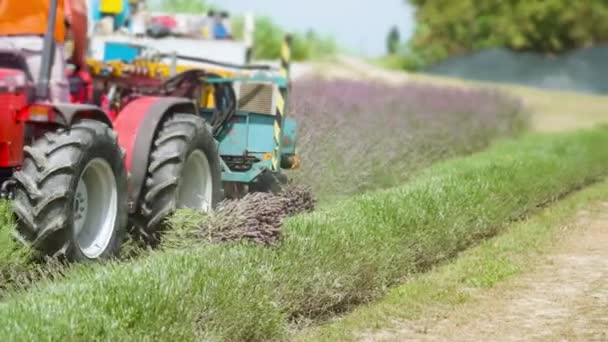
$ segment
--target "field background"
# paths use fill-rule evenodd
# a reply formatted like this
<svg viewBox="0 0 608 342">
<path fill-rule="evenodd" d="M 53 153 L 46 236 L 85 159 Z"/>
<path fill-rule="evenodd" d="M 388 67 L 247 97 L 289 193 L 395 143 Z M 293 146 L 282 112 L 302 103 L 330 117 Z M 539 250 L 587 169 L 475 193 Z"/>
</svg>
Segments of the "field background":
<svg viewBox="0 0 608 342">
<path fill-rule="evenodd" d="M 429 339 L 450 341 L 456 336 L 465 340 L 526 338 L 583 340 L 604 339 L 608 321 L 601 318 L 601 309 L 608 299 L 602 291 L 608 274 L 599 270 L 604 264 L 601 244 L 605 239 L 607 186 L 605 181 L 565 199 L 529 220 L 514 224 L 507 232 L 485 242 L 460 256 L 457 260 L 394 289 L 380 301 L 356 309 L 353 313 L 338 317 L 333 323 L 307 329 L 295 336 L 296 341 L 392 341 Z M 608 123 L 608 96 L 553 90 L 546 90 L 516 85 L 478 82 L 429 75 L 387 70 L 372 63 L 348 56 L 339 56 L 339 63 L 325 62 L 296 66 L 297 73 L 314 73 L 318 76 L 379 80 L 394 84 L 413 82 L 427 84 L 467 87 L 478 86 L 500 89 L 521 99 L 531 114 L 530 129 L 542 133 L 578 130 Z M 568 295 L 564 295 L 559 284 L 568 284 Z M 590 293 L 594 293 L 595 303 L 585 302 Z M 552 294 L 563 299 L 557 302 L 549 298 Z M 538 284 L 546 284 L 542 291 L 536 291 Z M 526 329 L 530 322 L 534 322 L 534 329 Z M 542 309 L 545 316 L 535 315 Z M 583 262 L 569 263 L 575 259 Z"/>
<path fill-rule="evenodd" d="M 478 96 L 495 92 L 472 90 L 470 83 L 438 78 L 386 72 L 358 60 L 349 59 L 349 63 L 295 66 L 307 71 L 296 76 L 299 82 L 322 71 L 337 93 L 358 94 L 360 83 L 351 83 L 338 79 L 365 80 L 364 92 L 394 93 L 404 107 L 371 116 L 369 110 L 379 107 L 374 101 L 364 101 L 354 110 L 321 102 L 307 103 L 319 117 L 299 117 L 304 121 L 328 123 L 304 131 L 314 154 L 329 153 L 311 165 L 324 168 L 323 177 L 295 176 L 327 190 L 325 203 L 318 211 L 288 220 L 285 226 L 285 239 L 278 248 L 262 248 L 248 244 L 210 245 L 205 243 L 175 250 L 170 246 L 125 262 L 107 265 L 83 266 L 46 273 L 31 266 L 22 254 L 5 254 L 9 285 L 0 304 L 1 335 L 9 337 L 35 339 L 45 336 L 60 339 L 94 338 L 105 339 L 175 339 L 263 340 L 284 338 L 297 330 L 320 323 L 381 297 L 391 288 L 456 256 L 464 250 L 507 229 L 512 221 L 520 219 L 576 190 L 602 179 L 608 170 L 607 130 L 601 129 L 555 135 L 529 135 L 517 140 L 505 139 L 522 131 L 501 128 L 499 97 L 489 96 L 490 102 L 478 101 Z M 458 148 L 450 153 L 435 155 L 413 168 L 398 163 L 404 158 L 398 155 L 379 170 L 391 167 L 399 176 L 376 186 L 371 182 L 361 189 L 335 185 L 343 176 L 363 177 L 370 168 L 366 167 L 342 174 L 326 164 L 329 157 L 345 153 L 348 145 L 328 152 L 327 147 L 345 141 L 360 149 L 386 138 L 386 134 L 364 134 L 368 128 L 386 129 L 386 125 L 373 125 L 388 119 L 394 110 L 410 110 L 438 120 L 440 127 L 456 128 L 450 131 L 418 128 L 423 140 L 415 140 L 432 151 L 447 143 Z M 565 94 L 504 87 L 503 91 L 525 96 L 524 103 L 532 115 L 535 131 L 565 131 L 592 126 L 604 119 L 580 120 L 552 111 L 561 108 L 552 102 Z M 359 121 L 381 117 L 363 126 L 352 125 L 355 131 L 325 144 L 312 134 L 316 130 L 331 138 L 334 130 L 343 126 L 331 124 L 334 119 L 348 120 L 354 117 Z M 598 110 L 603 97 L 586 96 L 589 116 Z M 205 218 L 195 215 L 178 222 L 179 228 L 185 225 L 203 226 Z M 433 165 L 440 160 L 474 152 L 487 147 L 487 151 Z M 408 91 L 414 93 L 421 88 L 425 91 L 414 97 L 422 102 L 408 101 Z M 14 287 L 11 276 L 28 286 L 24 291 Z M 387 148 L 379 150 L 387 154 L 402 146 L 386 144 Z M 404 131 L 412 122 L 387 126 Z M 489 133 L 467 140 L 471 133 L 487 132 L 478 128 L 485 127 Z M 381 171 L 369 179 L 388 179 Z M 375 163 L 386 159 L 382 154 L 372 156 Z M 548 125 L 554 115 L 565 119 Z M 453 121 L 440 115 L 451 112 Z M 392 89 L 371 81 L 391 84 Z M 366 153 L 373 155 L 374 148 L 367 147 Z M 13 269 L 21 264 L 27 272 Z M 312 91 L 303 82 L 303 91 Z M 431 94 L 427 102 L 422 94 Z"/>
<path fill-rule="evenodd" d="M 0 205 L 0 334 L 8 339 L 184 339 L 257 340 L 282 339 L 332 319 L 378 299 L 405 282 L 448 262 L 470 248 L 510 229 L 513 221 L 521 220 L 569 194 L 603 179 L 608 169 L 607 130 L 599 129 L 563 134 L 608 122 L 608 97 L 468 81 L 388 70 L 363 59 L 342 55 L 320 57 L 322 50 L 335 50 L 331 41 L 320 38 L 300 42 L 295 51 L 302 59 L 317 59 L 292 66 L 294 82 L 291 112 L 300 124 L 299 150 L 303 158 L 303 169 L 288 174 L 298 183 L 310 186 L 320 201 L 319 210 L 284 221 L 281 244 L 266 249 L 248 243 L 208 244 L 208 217 L 183 212 L 175 216 L 173 242 L 153 252 L 134 249 L 125 260 L 104 265 L 65 266 L 31 262 L 31 254 L 12 238 L 12 223 L 5 203 Z M 269 22 L 266 26 L 272 36 L 268 43 L 268 58 L 276 58 L 283 32 Z M 510 273 L 511 269 L 496 267 L 495 273 L 475 275 L 482 284 L 497 282 Z M 272 210 L 253 217 L 245 213 L 230 222 L 268 224 L 264 217 L 275 214 Z M 559 135 L 530 135 L 528 130 L 537 133 L 555 133 Z M 363 323 L 354 319 L 356 328 Z"/>
<path fill-rule="evenodd" d="M 360 58 L 342 55 L 338 55 L 323 61 L 304 63 L 296 63 L 293 67 L 293 76 L 297 78 L 309 75 L 325 78 L 344 78 L 362 80 L 378 80 L 392 84 L 400 84 L 412 82 L 434 85 L 444 85 L 462 87 L 487 87 L 504 90 L 520 98 L 530 111 L 532 115 L 531 128 L 536 131 L 543 132 L 552 132 L 592 127 L 597 124 L 608 122 L 608 96 L 587 94 L 572 92 L 540 89 L 515 85 L 470 81 L 453 78 L 434 76 L 425 74 L 386 69 Z"/>
</svg>

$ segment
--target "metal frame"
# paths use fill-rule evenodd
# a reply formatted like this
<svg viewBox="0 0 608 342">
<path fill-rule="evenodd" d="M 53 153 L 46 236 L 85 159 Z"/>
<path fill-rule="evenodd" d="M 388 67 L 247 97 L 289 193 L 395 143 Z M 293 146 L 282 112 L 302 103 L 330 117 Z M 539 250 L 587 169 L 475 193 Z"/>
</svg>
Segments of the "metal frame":
<svg viewBox="0 0 608 342">
<path fill-rule="evenodd" d="M 237 109 L 233 122 L 228 123 L 223 135 L 216 137 L 223 169 L 222 178 L 223 182 L 253 183 L 260 174 L 268 171 L 278 173 L 282 168 L 282 147 L 285 134 L 286 111 L 288 106 L 290 44 L 287 39 L 282 49 L 281 69 L 263 65 L 238 65 L 206 59 L 175 54 L 143 53 L 148 47 L 124 42 L 125 52 L 131 48 L 143 55 L 134 57 L 130 51 L 123 60 L 88 61 L 96 75 L 109 82 L 114 82 L 121 79 L 132 80 L 132 76 L 150 83 L 152 79 L 161 80 L 186 70 L 196 69 L 207 70 L 206 68 L 178 64 L 177 59 L 209 64 L 220 68 L 221 72 L 210 70 L 222 77 L 201 78 L 201 82 L 209 84 L 268 83 L 273 85 L 272 114 L 240 111 Z M 244 169 L 248 167 L 249 159 L 244 157 L 254 158 L 259 161 L 253 163 L 249 169 L 240 171 L 230 168 L 232 162 L 226 162 L 224 158 L 244 158 Z M 295 123 L 292 119 L 289 140 L 291 144 L 288 149 L 290 154 L 294 154 L 295 137 Z M 208 109 L 203 107 L 198 113 L 204 117 L 209 117 Z M 163 58 L 171 58 L 171 64 L 158 62 Z M 112 42 L 112 47 L 121 48 L 117 42 Z M 136 197 L 131 196 L 131 201 L 137 201 Z M 146 155 L 137 149 L 138 155 Z M 117 117 L 120 122 L 123 113 Z M 158 118 L 150 121 L 159 122 Z"/>
</svg>

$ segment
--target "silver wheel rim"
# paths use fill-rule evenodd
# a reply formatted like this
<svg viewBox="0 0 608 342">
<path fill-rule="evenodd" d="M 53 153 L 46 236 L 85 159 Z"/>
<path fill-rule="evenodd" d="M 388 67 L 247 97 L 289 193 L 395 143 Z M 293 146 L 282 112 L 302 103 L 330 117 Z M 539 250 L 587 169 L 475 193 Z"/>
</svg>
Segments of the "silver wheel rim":
<svg viewBox="0 0 608 342">
<path fill-rule="evenodd" d="M 82 254 L 91 259 L 97 258 L 105 252 L 114 233 L 118 209 L 118 199 L 116 181 L 112 168 L 104 159 L 96 158 L 89 162 L 79 178 L 73 205 L 74 213 L 74 233 L 76 242 Z"/>
<path fill-rule="evenodd" d="M 177 201 L 177 209 L 186 208 L 200 210 L 204 212 L 209 212 L 212 208 L 212 202 L 213 190 L 210 164 L 204 152 L 197 150 L 190 154 L 183 166 L 181 178 L 179 181 Z"/>
</svg>

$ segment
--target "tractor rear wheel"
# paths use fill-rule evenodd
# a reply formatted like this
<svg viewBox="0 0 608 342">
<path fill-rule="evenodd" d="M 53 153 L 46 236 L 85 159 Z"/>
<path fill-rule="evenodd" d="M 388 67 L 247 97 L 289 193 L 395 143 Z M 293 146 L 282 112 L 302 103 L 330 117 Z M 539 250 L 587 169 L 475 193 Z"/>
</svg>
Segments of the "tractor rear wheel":
<svg viewBox="0 0 608 342">
<path fill-rule="evenodd" d="M 13 205 L 14 213 L 17 219 L 18 232 L 23 241 L 29 244 L 44 254 L 56 257 L 64 257 L 71 261 L 84 261 L 104 259 L 117 255 L 122 243 L 127 223 L 127 177 L 122 153 L 117 141 L 117 136 L 106 124 L 91 120 L 82 120 L 69 128 L 47 133 L 31 145 L 24 148 L 25 156 L 22 169 L 13 175 L 16 182 Z"/>
<path fill-rule="evenodd" d="M 175 114 L 164 122 L 153 143 L 148 170 L 148 175 L 144 185 L 140 207 L 134 220 L 144 238 L 149 242 L 158 242 L 164 223 L 164 219 L 177 209 L 185 208 L 208 212 L 215 208 L 222 199 L 223 195 L 221 184 L 221 167 L 216 143 L 208 126 L 203 118 L 190 114 Z"/>
</svg>

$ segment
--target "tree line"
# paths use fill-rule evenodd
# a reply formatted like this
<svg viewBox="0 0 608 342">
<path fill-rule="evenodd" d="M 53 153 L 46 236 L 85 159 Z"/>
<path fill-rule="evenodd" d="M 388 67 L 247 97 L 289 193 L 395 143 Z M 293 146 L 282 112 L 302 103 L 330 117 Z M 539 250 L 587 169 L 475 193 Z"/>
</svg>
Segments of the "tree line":
<svg viewBox="0 0 608 342">
<path fill-rule="evenodd" d="M 608 0 L 404 0 L 415 7 L 417 26 L 413 37 L 407 44 L 405 51 L 410 66 L 419 67 L 435 63 L 448 57 L 489 48 L 503 47 L 518 51 L 530 51 L 548 54 L 556 54 L 583 47 L 589 47 L 608 40 Z"/>
</svg>

